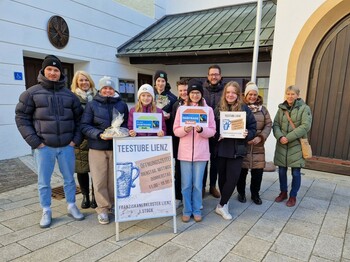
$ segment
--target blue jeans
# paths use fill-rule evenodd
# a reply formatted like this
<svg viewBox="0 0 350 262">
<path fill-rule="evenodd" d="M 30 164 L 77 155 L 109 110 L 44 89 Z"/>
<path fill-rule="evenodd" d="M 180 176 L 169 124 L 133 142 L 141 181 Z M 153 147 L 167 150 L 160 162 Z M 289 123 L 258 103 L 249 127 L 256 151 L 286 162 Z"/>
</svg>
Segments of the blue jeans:
<svg viewBox="0 0 350 262">
<path fill-rule="evenodd" d="M 291 186 L 290 197 L 296 197 L 298 192 L 300 188 L 301 182 L 301 168 L 291 168 L 292 172 L 292 182 Z M 283 167 L 279 166 L 279 176 L 280 188 L 281 192 L 288 192 L 287 177 L 287 173 L 288 167 Z"/>
<path fill-rule="evenodd" d="M 181 190 L 183 198 L 183 215 L 189 216 L 194 215 L 201 215 L 202 197 L 203 180 L 204 172 L 207 161 L 197 161 L 193 162 L 189 161 L 180 161 L 181 171 Z"/>
<path fill-rule="evenodd" d="M 38 183 L 39 197 L 40 203 L 43 208 L 47 208 L 51 206 L 51 179 L 55 164 L 57 158 L 59 168 L 64 180 L 64 190 L 67 203 L 75 203 L 76 186 L 74 178 L 75 156 L 74 151 L 74 147 L 68 145 L 64 147 L 55 148 L 47 146 L 34 150 L 34 155 L 38 171 Z"/>
</svg>

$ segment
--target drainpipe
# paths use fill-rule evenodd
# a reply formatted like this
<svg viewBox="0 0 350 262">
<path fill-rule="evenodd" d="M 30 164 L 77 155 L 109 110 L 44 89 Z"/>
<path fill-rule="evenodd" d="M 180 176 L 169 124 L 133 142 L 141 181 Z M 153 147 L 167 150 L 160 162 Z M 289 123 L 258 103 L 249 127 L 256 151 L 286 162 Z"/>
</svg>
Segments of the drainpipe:
<svg viewBox="0 0 350 262">
<path fill-rule="evenodd" d="M 255 37 L 254 44 L 253 59 L 252 64 L 251 81 L 255 83 L 256 83 L 257 68 L 259 49 L 260 33 L 261 29 L 262 3 L 263 0 L 257 0 L 257 13 L 256 18 Z"/>
</svg>

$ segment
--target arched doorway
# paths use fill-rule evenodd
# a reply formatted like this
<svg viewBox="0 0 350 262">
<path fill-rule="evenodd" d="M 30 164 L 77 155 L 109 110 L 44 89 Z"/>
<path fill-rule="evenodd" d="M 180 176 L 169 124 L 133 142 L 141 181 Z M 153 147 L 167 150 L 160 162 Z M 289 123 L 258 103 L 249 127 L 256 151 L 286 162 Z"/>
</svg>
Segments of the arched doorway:
<svg viewBox="0 0 350 262">
<path fill-rule="evenodd" d="M 350 105 L 349 101 L 350 93 L 350 14 L 335 25 L 326 35 L 320 43 L 315 53 L 311 64 L 308 89 L 307 98 L 307 102 L 310 106 L 313 113 L 313 122 L 310 134 L 310 140 L 315 158 L 307 162 L 307 167 L 312 169 L 342 174 L 350 175 Z"/>
</svg>

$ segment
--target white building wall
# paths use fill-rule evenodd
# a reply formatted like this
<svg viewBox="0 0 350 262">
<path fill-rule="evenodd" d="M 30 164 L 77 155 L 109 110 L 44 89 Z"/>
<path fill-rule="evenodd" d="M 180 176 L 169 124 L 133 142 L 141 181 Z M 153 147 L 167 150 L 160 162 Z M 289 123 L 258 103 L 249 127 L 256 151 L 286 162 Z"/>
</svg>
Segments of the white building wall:
<svg viewBox="0 0 350 262">
<path fill-rule="evenodd" d="M 53 54 L 59 57 L 63 62 L 74 63 L 74 70 L 83 69 L 90 72 L 95 82 L 104 75 L 109 75 L 117 81 L 119 77 L 137 80 L 137 73 L 153 74 L 155 67 L 142 66 L 138 67 L 130 66 L 127 60 L 119 59 L 115 57 L 117 47 L 137 34 L 153 23 L 155 19 L 121 5 L 113 1 L 91 1 L 77 0 L 73 1 L 69 0 L 47 0 L 43 1 L 31 0 L 14 1 L 10 0 L 1 0 L 0 6 L 0 91 L 3 95 L 0 98 L 0 160 L 30 154 L 31 150 L 22 138 L 17 130 L 14 119 L 14 114 L 19 95 L 25 90 L 25 80 L 14 80 L 14 72 L 20 72 L 24 75 L 23 55 L 42 59 L 48 54 Z M 69 25 L 70 38 L 67 46 L 60 50 L 52 46 L 47 37 L 47 22 L 52 15 L 61 15 Z M 155 6 L 158 18 L 163 16 L 165 12 L 162 1 L 156 1 Z"/>
<path fill-rule="evenodd" d="M 290 54 L 296 39 L 303 26 L 312 14 L 320 5 L 327 0 L 312 0 L 314 1 L 296 0 L 291 1 L 287 0 L 278 0 L 275 27 L 273 48 L 272 57 L 270 77 L 270 85 L 268 97 L 268 109 L 273 120 L 278 108 L 278 105 L 284 101 L 284 92 L 286 85 L 289 57 Z M 274 152 L 276 141 L 273 135 L 271 134 L 268 139 L 266 145 L 266 160 L 269 161 L 273 160 Z M 302 89 L 308 88 L 306 86 L 298 88 Z"/>
</svg>

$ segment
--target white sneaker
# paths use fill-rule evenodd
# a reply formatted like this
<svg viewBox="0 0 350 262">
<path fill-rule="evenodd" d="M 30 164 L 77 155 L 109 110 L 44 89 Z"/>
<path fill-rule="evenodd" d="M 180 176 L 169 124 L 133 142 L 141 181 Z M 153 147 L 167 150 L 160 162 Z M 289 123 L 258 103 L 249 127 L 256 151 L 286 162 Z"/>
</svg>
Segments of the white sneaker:
<svg viewBox="0 0 350 262">
<path fill-rule="evenodd" d="M 40 226 L 41 228 L 45 228 L 50 227 L 52 219 L 52 214 L 51 210 L 46 210 L 45 212 L 44 210 L 40 221 Z"/>
<path fill-rule="evenodd" d="M 176 199 L 175 201 L 176 209 L 182 206 L 183 204 L 181 200 Z"/>
<path fill-rule="evenodd" d="M 84 216 L 77 207 L 78 206 L 74 205 L 70 207 L 68 207 L 68 213 L 69 213 L 68 215 L 72 217 L 76 220 L 79 221 L 84 219 Z"/>
<path fill-rule="evenodd" d="M 231 214 L 229 213 L 227 204 L 226 204 L 222 207 L 218 204 L 215 210 L 215 212 L 219 215 L 220 215 L 226 220 L 231 220 L 232 218 Z"/>
<path fill-rule="evenodd" d="M 98 215 L 98 222 L 101 224 L 106 225 L 104 224 L 109 224 L 109 219 L 108 214 L 104 213 L 102 213 Z"/>
</svg>

